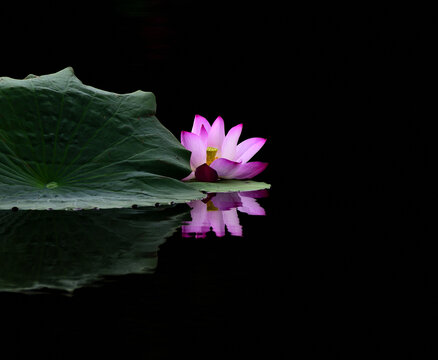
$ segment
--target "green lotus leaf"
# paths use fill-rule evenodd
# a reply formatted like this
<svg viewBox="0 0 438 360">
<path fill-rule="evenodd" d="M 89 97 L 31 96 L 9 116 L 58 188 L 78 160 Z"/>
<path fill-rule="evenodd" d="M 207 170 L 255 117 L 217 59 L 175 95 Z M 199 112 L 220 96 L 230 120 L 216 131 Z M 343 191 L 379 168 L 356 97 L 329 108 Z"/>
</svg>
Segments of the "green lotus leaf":
<svg viewBox="0 0 438 360">
<path fill-rule="evenodd" d="M 188 181 L 186 184 L 197 190 L 207 192 L 214 193 L 233 192 L 254 191 L 266 189 L 270 189 L 271 185 L 267 183 L 250 180 L 234 180 L 222 179 L 215 182 L 206 182 L 192 181 Z"/>
<path fill-rule="evenodd" d="M 24 209 L 121 208 L 133 205 L 148 206 L 157 203 L 185 202 L 190 200 L 202 198 L 202 193 L 178 180 L 188 175 L 191 171 L 189 163 L 190 154 L 168 130 L 155 118 L 156 104 L 154 95 L 149 92 L 137 91 L 127 94 L 118 94 L 97 89 L 83 84 L 74 74 L 71 67 L 54 74 L 39 76 L 30 75 L 22 80 L 0 77 L 0 209 L 9 209 L 13 207 Z"/>
</svg>

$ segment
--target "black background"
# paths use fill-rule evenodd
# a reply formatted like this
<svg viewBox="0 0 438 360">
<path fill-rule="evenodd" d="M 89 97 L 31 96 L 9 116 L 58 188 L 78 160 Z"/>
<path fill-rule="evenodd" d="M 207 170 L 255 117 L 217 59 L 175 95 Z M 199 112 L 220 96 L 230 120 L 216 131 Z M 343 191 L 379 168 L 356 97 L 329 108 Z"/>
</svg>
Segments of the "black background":
<svg viewBox="0 0 438 360">
<path fill-rule="evenodd" d="M 272 183 L 271 195 L 264 203 L 269 215 L 255 222 L 244 216 L 242 221 L 248 225 L 245 239 L 237 242 L 232 239 L 190 242 L 169 241 L 160 252 L 160 271 L 139 290 L 136 276 L 98 290 L 86 289 L 71 298 L 49 296 L 4 298 L 8 305 L 15 303 L 9 319 L 16 344 L 24 348 L 33 334 L 44 330 L 30 348 L 50 354 L 79 353 L 89 345 L 96 354 L 141 354 L 142 358 L 171 358 L 176 353 L 210 357 L 236 354 L 245 359 L 262 352 L 267 358 L 360 358 L 429 358 L 436 335 L 436 241 L 434 200 L 437 192 L 431 190 L 435 148 L 432 117 L 426 110 L 433 100 L 431 93 L 435 19 L 428 9 L 406 7 L 326 6 L 281 6 L 274 2 L 267 3 L 172 1 L 114 1 L 101 4 L 75 2 L 65 7 L 54 1 L 47 10 L 39 5 L 3 12 L 0 74 L 23 79 L 28 73 L 46 74 L 71 65 L 83 83 L 115 92 L 153 91 L 157 98 L 157 118 L 178 137 L 181 129 L 190 130 L 195 113 L 213 120 L 221 114 L 227 128 L 243 122 L 243 138 L 258 136 L 269 139 L 255 159 L 270 162 L 268 169 L 256 179 Z M 27 330 L 17 328 L 16 315 Z M 214 267 L 227 262 L 226 271 Z"/>
<path fill-rule="evenodd" d="M 72 66 L 77 76 L 86 84 L 120 93 L 129 92 L 139 89 L 153 92 L 157 99 L 157 118 L 179 138 L 180 130 L 191 130 L 194 114 L 201 114 L 212 122 L 218 116 L 223 116 L 227 129 L 244 122 L 243 138 L 256 136 L 268 138 L 264 156 L 260 154 L 259 161 L 274 157 L 267 154 L 274 151 L 274 131 L 278 125 L 287 126 L 291 115 L 282 114 L 279 109 L 292 91 L 289 70 L 294 66 L 287 63 L 289 34 L 285 33 L 289 25 L 281 8 L 267 9 L 263 6 L 255 4 L 246 5 L 230 2 L 172 1 L 130 1 L 106 2 L 101 4 L 93 2 L 76 2 L 66 6 L 53 2 L 49 10 L 36 5 L 23 11 L 15 12 L 13 19 L 2 24 L 2 30 L 7 36 L 3 45 L 5 50 L 2 60 L 2 75 L 19 78 L 25 77 L 27 73 L 42 74 L 55 72 L 67 66 Z M 267 172 L 267 178 L 274 171 L 273 166 Z"/>
</svg>

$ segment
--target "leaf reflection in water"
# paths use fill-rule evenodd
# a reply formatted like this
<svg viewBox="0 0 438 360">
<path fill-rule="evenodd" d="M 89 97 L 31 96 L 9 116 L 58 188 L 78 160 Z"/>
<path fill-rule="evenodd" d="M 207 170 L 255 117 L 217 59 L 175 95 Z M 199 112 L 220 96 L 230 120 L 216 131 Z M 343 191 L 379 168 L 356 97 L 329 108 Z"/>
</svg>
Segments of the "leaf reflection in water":
<svg viewBox="0 0 438 360">
<path fill-rule="evenodd" d="M 218 237 L 225 236 L 225 226 L 232 236 L 242 236 L 242 227 L 239 222 L 238 211 L 253 215 L 265 215 L 265 210 L 257 203 L 256 199 L 268 196 L 267 190 L 209 194 L 205 200 L 170 206 L 146 207 L 135 207 L 128 209 L 84 210 L 78 211 L 0 210 L 0 292 L 39 292 L 52 289 L 70 292 L 82 287 L 94 284 L 105 277 L 137 273 L 154 273 L 157 266 L 159 248 L 181 225 L 184 238 L 194 235 L 203 239 L 211 228 Z"/>
<path fill-rule="evenodd" d="M 173 206 L 167 206 L 125 209 L 69 211 L 0 211 L 0 291 L 16 292 L 33 290 L 48 289 L 71 291 L 90 284 L 103 277 L 136 273 L 153 273 L 157 265 L 157 253 L 161 244 L 178 229 L 183 221 L 189 219 L 189 208 L 184 204 Z"/>
<path fill-rule="evenodd" d="M 203 200 L 192 201 L 188 203 L 191 208 L 192 221 L 186 221 L 182 227 L 182 237 L 188 237 L 205 238 L 209 231 L 213 231 L 217 237 L 223 237 L 226 233 L 225 227 L 232 236 L 243 236 L 243 230 L 239 220 L 238 211 L 251 215 L 255 215 L 262 216 L 266 215 L 265 211 L 256 199 L 268 196 L 268 190 L 259 190 L 257 191 L 218 193 L 209 193 L 207 197 Z"/>
</svg>

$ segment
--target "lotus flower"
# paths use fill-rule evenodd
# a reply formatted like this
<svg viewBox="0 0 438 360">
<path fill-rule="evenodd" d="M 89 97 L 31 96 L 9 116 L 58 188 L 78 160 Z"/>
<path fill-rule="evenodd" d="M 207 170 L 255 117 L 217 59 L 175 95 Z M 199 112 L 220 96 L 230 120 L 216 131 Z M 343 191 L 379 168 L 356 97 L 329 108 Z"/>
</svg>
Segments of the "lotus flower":
<svg viewBox="0 0 438 360">
<path fill-rule="evenodd" d="M 241 124 L 234 126 L 225 136 L 225 128 L 223 120 L 219 115 L 212 125 L 202 116 L 196 114 L 191 132 L 181 131 L 181 142 L 184 147 L 192 153 L 190 161 L 192 173 L 182 180 L 196 179 L 200 181 L 214 181 L 219 178 L 226 179 L 247 179 L 252 178 L 260 173 L 267 167 L 268 163 L 262 162 L 248 162 L 260 149 L 267 140 L 259 137 L 250 138 L 238 144 L 238 141 L 241 134 L 243 125 Z"/>
<path fill-rule="evenodd" d="M 226 233 L 225 227 L 231 235 L 241 237 L 243 233 L 242 228 L 240 224 L 237 210 L 252 215 L 257 215 L 261 216 L 265 215 L 265 210 L 257 203 L 256 198 L 260 198 L 268 196 L 267 190 L 262 190 L 258 191 L 209 194 L 206 199 L 192 201 L 187 204 L 192 208 L 191 212 L 192 220 L 185 223 L 182 227 L 182 237 L 189 237 L 194 236 L 197 238 L 205 238 L 207 233 L 211 230 L 215 233 L 217 237 L 223 237 Z"/>
</svg>

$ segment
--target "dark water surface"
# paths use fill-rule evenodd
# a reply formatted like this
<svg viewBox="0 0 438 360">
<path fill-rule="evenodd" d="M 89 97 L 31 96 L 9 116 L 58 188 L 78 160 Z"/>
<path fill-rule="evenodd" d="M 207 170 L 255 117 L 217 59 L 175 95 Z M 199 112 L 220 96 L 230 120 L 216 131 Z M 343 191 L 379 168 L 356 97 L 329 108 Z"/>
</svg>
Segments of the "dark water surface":
<svg viewBox="0 0 438 360">
<path fill-rule="evenodd" d="M 55 359 L 93 354 L 99 357 L 115 353 L 126 358 L 172 358 L 185 354 L 210 357 L 218 355 L 247 354 L 269 349 L 276 312 L 274 298 L 279 297 L 274 270 L 276 240 L 268 240 L 279 236 L 270 225 L 271 199 L 267 190 L 258 192 L 219 194 L 211 194 L 203 201 L 173 206 L 141 209 L 79 211 L 73 212 L 3 212 L 1 230 L 0 302 L 4 310 L 3 326 L 7 333 L 4 344 L 11 343 L 17 355 L 43 353 L 46 357 Z M 291 241 L 282 235 L 283 241 Z"/>
<path fill-rule="evenodd" d="M 85 353 L 100 358 L 113 355 L 125 358 L 168 359 L 184 356 L 199 358 L 252 357 L 261 354 L 267 358 L 286 359 L 292 358 L 309 359 L 326 355 L 332 358 L 356 358 L 357 354 L 374 358 L 430 358 L 436 333 L 434 322 L 438 312 L 436 245 L 433 227 L 434 219 L 415 202 L 398 199 L 371 188 L 364 197 L 349 198 L 333 183 L 332 191 L 307 188 L 303 195 L 279 193 L 274 185 L 270 192 L 210 195 L 198 203 L 148 209 L 127 209 L 122 211 L 66 212 L 47 212 L 43 215 L 23 218 L 20 212 L 8 212 L 2 219 L 0 281 L 0 302 L 3 308 L 2 325 L 6 332 L 1 341 L 18 356 L 44 353 L 46 358 L 58 359 L 78 357 Z M 37 278 L 41 283 L 36 290 L 25 290 L 34 286 Z M 44 288 L 41 284 L 49 284 L 53 289 Z"/>
</svg>

